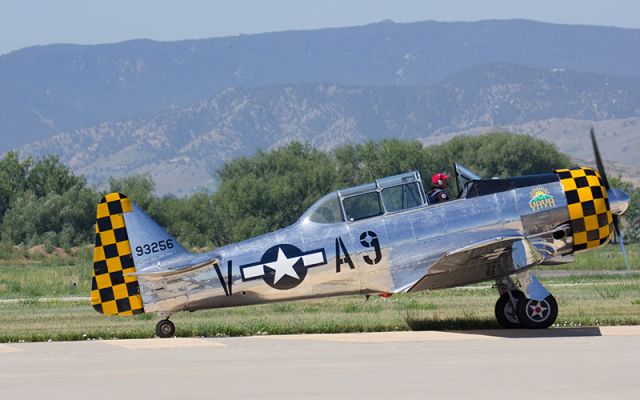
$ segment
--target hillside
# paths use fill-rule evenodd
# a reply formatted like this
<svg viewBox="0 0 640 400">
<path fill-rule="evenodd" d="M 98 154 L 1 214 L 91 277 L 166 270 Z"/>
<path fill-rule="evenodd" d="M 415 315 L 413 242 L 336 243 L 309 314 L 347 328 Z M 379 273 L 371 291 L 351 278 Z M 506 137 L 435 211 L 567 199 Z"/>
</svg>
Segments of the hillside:
<svg viewBox="0 0 640 400">
<path fill-rule="evenodd" d="M 516 64 L 546 71 L 553 69 L 640 78 L 640 30 L 605 27 L 558 25 L 521 20 L 448 23 L 430 21 L 404 24 L 385 22 L 356 27 L 271 33 L 175 42 L 134 41 L 94 46 L 56 45 L 33 47 L 0 56 L 0 152 L 63 132 L 70 132 L 83 127 L 136 125 L 151 128 L 160 119 L 169 117 L 165 110 L 173 109 L 176 115 L 197 115 L 190 105 L 215 95 L 213 103 L 231 113 L 229 106 L 221 103 L 221 99 L 244 97 L 253 108 L 268 113 L 279 95 L 285 101 L 298 104 L 292 113 L 299 113 L 302 106 L 285 92 L 283 85 L 289 85 L 298 99 L 305 99 L 312 104 L 324 104 L 338 115 L 341 106 L 322 93 L 335 84 L 339 98 L 357 103 L 364 110 L 375 105 L 395 110 L 395 105 L 375 96 L 401 97 L 416 104 L 416 110 L 435 109 L 429 112 L 433 127 L 444 127 L 451 118 L 439 113 L 447 109 L 433 93 L 444 89 L 446 95 L 451 93 L 443 79 L 488 63 Z M 398 127 L 407 132 L 430 130 L 420 115 L 412 122 L 394 114 L 390 126 L 367 125 L 365 117 L 346 113 L 359 122 L 360 131 L 375 135 Z M 463 97 L 474 100 L 485 85 L 470 80 L 467 87 L 458 75 L 447 85 L 463 89 Z M 471 126 L 481 110 L 493 101 L 485 95 L 486 103 L 478 104 L 478 109 L 456 114 L 459 127 Z M 495 88 L 496 99 L 505 113 L 490 114 L 499 123 L 525 104 L 515 104 L 513 112 L 500 98 L 502 89 Z M 583 98 L 576 104 L 567 104 L 563 117 L 576 116 L 567 112 L 581 108 L 587 99 Z M 197 137 L 204 125 L 190 127 L 183 118 L 178 124 Z M 548 114 L 549 109 L 544 103 L 532 104 L 541 116 Z M 584 118 L 609 112 L 586 107 Z M 297 89 L 300 84 L 322 84 L 316 93 L 311 89 Z M 341 129 L 358 134 L 348 127 L 349 120 L 337 118 L 331 124 L 348 124 Z M 211 115 L 211 128 L 222 124 L 221 115 Z M 469 105 L 450 95 L 446 100 L 453 105 Z M 253 97 L 269 98 L 272 104 L 256 104 Z M 353 91 L 368 94 L 361 100 L 354 100 Z M 400 104 L 399 112 L 415 108 Z M 257 131 L 269 132 L 269 127 L 257 127 Z M 407 87 L 405 95 L 394 89 Z M 516 81 L 529 87 L 546 88 Z M 526 117 L 536 117 L 535 112 L 528 112 Z M 427 91 L 413 88 L 431 86 Z M 335 133 L 336 126 L 326 132 Z M 331 118 L 323 112 L 326 122 Z"/>
<path fill-rule="evenodd" d="M 87 176 L 92 183 L 101 184 L 107 177 L 149 172 L 158 183 L 158 192 L 188 193 L 200 187 L 211 189 L 215 183 L 211 175 L 224 161 L 281 145 L 294 140 L 306 142 L 323 149 L 329 149 L 346 143 L 391 137 L 413 139 L 441 141 L 458 132 L 472 133 L 503 127 L 538 135 L 558 144 L 559 148 L 577 157 L 585 157 L 584 146 L 575 151 L 590 121 L 630 121 L 631 127 L 623 132 L 628 147 L 604 146 L 606 156 L 618 159 L 618 152 L 637 153 L 640 146 L 633 139 L 640 112 L 640 79 L 563 70 L 543 70 L 507 64 L 488 64 L 457 73 L 428 87 L 361 87 L 321 84 L 284 85 L 254 88 L 228 88 L 207 99 L 189 106 L 168 110 L 153 117 L 101 124 L 75 130 L 25 146 L 20 150 L 26 155 L 59 154 L 74 170 Z M 560 121 L 577 121 L 573 124 L 564 122 L 564 128 L 572 139 L 563 141 L 553 133 Z M 623 159 L 631 165 L 639 165 L 633 157 Z"/>
</svg>

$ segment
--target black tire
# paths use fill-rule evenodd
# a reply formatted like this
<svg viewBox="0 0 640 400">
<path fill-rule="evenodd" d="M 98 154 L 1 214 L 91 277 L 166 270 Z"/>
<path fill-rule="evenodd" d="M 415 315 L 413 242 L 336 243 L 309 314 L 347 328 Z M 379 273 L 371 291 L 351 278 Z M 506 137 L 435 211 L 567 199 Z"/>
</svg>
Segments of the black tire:
<svg viewBox="0 0 640 400">
<path fill-rule="evenodd" d="M 170 321 L 166 319 L 158 322 L 156 326 L 156 336 L 160 337 L 161 338 L 169 338 L 174 336 L 175 332 L 175 325 Z"/>
<path fill-rule="evenodd" d="M 520 321 L 517 313 L 517 309 L 514 309 L 510 300 L 510 297 L 508 293 L 503 293 L 497 301 L 495 307 L 495 316 L 500 326 L 506 329 L 518 329 L 523 327 L 523 325 Z M 520 291 L 514 291 L 511 292 L 517 305 L 520 301 L 525 298 L 524 294 Z"/>
<path fill-rule="evenodd" d="M 529 299 L 525 299 L 517 303 L 517 314 L 524 327 L 531 329 L 545 329 L 551 326 L 556 320 L 558 312 L 558 306 L 555 299 L 552 295 L 548 295 L 544 300 L 540 301 Z"/>
</svg>

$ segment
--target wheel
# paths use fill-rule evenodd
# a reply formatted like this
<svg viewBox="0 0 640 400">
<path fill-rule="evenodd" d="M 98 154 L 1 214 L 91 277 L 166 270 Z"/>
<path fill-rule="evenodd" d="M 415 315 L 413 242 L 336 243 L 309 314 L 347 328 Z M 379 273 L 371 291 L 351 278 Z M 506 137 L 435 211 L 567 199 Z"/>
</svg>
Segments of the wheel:
<svg viewBox="0 0 640 400">
<path fill-rule="evenodd" d="M 516 309 L 513 306 L 508 293 L 503 293 L 497 301 L 495 307 L 495 316 L 500 326 L 506 329 L 515 329 L 522 328 L 523 326 L 518 317 Z M 525 298 L 524 294 L 520 291 L 515 290 L 511 292 L 517 305 L 521 300 Z"/>
<path fill-rule="evenodd" d="M 553 296 L 549 295 L 543 300 L 539 301 L 531 299 L 526 299 L 522 300 L 517 303 L 517 314 L 524 327 L 531 329 L 543 329 L 547 328 L 553 324 L 557 318 L 558 308 L 557 302 Z"/>
<path fill-rule="evenodd" d="M 173 337 L 175 332 L 175 326 L 172 322 L 167 319 L 158 322 L 156 326 L 156 336 L 160 337 L 161 338 L 166 338 Z"/>
</svg>

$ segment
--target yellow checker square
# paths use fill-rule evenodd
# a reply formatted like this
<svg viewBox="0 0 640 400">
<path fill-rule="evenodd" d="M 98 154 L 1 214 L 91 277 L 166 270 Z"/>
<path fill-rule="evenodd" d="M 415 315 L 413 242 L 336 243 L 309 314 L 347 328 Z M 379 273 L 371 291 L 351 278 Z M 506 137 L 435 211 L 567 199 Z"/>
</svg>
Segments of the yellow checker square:
<svg viewBox="0 0 640 400">
<path fill-rule="evenodd" d="M 591 215 L 584 218 L 585 225 L 585 229 L 586 231 L 597 230 L 599 229 L 599 225 L 597 215 Z"/>
<path fill-rule="evenodd" d="M 114 192 L 112 193 L 107 194 L 105 198 L 107 202 L 111 202 L 120 200 L 120 198 L 121 198 L 119 193 Z"/>
<path fill-rule="evenodd" d="M 98 275 L 95 277 L 96 283 L 96 285 L 98 289 L 102 289 L 107 288 L 112 286 L 111 280 L 110 279 L 109 274 L 100 274 L 102 275 Z"/>
<path fill-rule="evenodd" d="M 569 204 L 568 207 L 570 219 L 574 220 L 580 218 L 584 216 L 584 212 L 580 203 L 575 203 L 577 204 Z"/>
<path fill-rule="evenodd" d="M 91 304 L 93 305 L 102 303 L 101 302 L 101 300 L 100 295 L 98 290 L 92 290 L 91 293 Z"/>
<path fill-rule="evenodd" d="M 590 175 L 588 176 L 587 177 L 587 181 L 590 186 L 600 186 L 600 183 L 597 176 Z"/>
<path fill-rule="evenodd" d="M 128 269 L 124 269 L 123 272 L 125 283 L 137 282 L 137 279 L 135 275 L 135 268 L 126 268 Z"/>
<path fill-rule="evenodd" d="M 595 209 L 598 214 L 602 214 L 608 212 L 605 199 L 603 198 L 601 199 L 595 199 L 594 202 Z"/>
<path fill-rule="evenodd" d="M 119 312 L 118 316 L 119 315 L 122 316 L 132 316 L 133 314 L 134 313 L 130 310 L 128 311 L 123 311 Z"/>
<path fill-rule="evenodd" d="M 104 248 L 101 246 L 96 246 L 94 249 L 93 257 L 93 261 L 96 262 L 105 260 Z"/>
<path fill-rule="evenodd" d="M 600 243 L 599 240 L 595 240 L 593 241 L 589 241 L 587 244 L 587 248 L 592 248 L 599 247 Z"/>
<path fill-rule="evenodd" d="M 116 243 L 116 239 L 113 230 L 109 230 L 100 233 L 100 237 L 101 243 L 103 246 Z"/>
<path fill-rule="evenodd" d="M 124 213 L 133 211 L 132 210 L 131 200 L 129 198 L 125 198 L 121 200 L 121 205 Z"/>
<path fill-rule="evenodd" d="M 109 273 L 119 271 L 123 270 L 122 269 L 122 265 L 120 260 L 121 259 L 117 257 L 115 258 L 111 258 L 106 260 L 107 267 Z"/>
<path fill-rule="evenodd" d="M 593 199 L 593 195 L 590 187 L 584 187 L 578 189 L 578 195 L 580 199 L 581 203 L 582 202 L 588 201 Z"/>
<path fill-rule="evenodd" d="M 118 314 L 117 305 L 114 299 L 113 301 L 109 301 L 102 303 L 102 310 L 104 314 L 109 315 L 116 315 Z"/>
<path fill-rule="evenodd" d="M 126 255 L 131 254 L 130 246 L 128 240 L 124 240 L 126 241 L 119 242 L 116 244 L 118 252 L 119 255 L 122 256 Z"/>
<path fill-rule="evenodd" d="M 571 174 L 573 178 L 583 177 L 586 176 L 585 170 L 582 168 L 578 168 L 580 169 L 574 169 L 570 170 Z"/>
<path fill-rule="evenodd" d="M 99 203 L 97 207 L 97 219 L 98 219 L 109 216 L 109 211 L 108 206 L 106 202 L 102 203 Z"/>
<path fill-rule="evenodd" d="M 121 214 L 118 214 L 110 216 L 112 228 L 115 229 L 121 228 L 125 227 L 125 224 L 123 216 Z"/>
<path fill-rule="evenodd" d="M 140 295 L 134 295 L 136 296 L 131 296 L 129 299 L 132 310 L 138 309 L 142 309 L 143 307 L 143 305 L 142 300 Z"/>
<path fill-rule="evenodd" d="M 121 284 L 113 286 L 114 297 L 116 300 L 126 298 L 128 297 L 128 291 L 126 285 L 127 284 Z"/>
<path fill-rule="evenodd" d="M 570 178 L 566 178 L 568 179 L 563 179 L 561 182 L 565 190 L 566 191 L 573 190 L 577 189 L 577 187 L 574 179 Z"/>
<path fill-rule="evenodd" d="M 574 241 L 574 245 L 579 244 L 583 244 L 587 242 L 587 236 L 586 232 L 574 232 L 573 237 Z"/>
<path fill-rule="evenodd" d="M 604 226 L 606 227 L 601 227 L 599 230 L 599 235 L 600 239 L 604 239 L 610 236 L 611 232 L 611 230 L 609 226 Z"/>
</svg>

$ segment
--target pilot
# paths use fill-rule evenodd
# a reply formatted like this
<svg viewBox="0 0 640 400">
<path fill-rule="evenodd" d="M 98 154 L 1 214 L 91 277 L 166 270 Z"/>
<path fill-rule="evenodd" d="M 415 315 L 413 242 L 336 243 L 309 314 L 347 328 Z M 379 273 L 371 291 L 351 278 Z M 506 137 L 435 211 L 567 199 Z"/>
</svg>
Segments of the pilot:
<svg viewBox="0 0 640 400">
<path fill-rule="evenodd" d="M 430 204 L 434 204 L 450 200 L 449 197 L 445 190 L 448 185 L 448 180 L 449 176 L 443 173 L 437 173 L 433 175 L 432 180 L 433 185 L 430 191 L 427 195 Z"/>
</svg>

